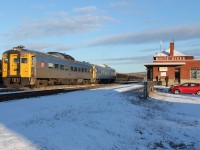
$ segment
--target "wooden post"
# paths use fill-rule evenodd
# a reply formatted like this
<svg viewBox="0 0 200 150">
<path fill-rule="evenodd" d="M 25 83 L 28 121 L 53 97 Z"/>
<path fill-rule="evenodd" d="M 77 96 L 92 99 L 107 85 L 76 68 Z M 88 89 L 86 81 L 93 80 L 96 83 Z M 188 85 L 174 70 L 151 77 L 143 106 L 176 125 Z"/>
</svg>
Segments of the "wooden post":
<svg viewBox="0 0 200 150">
<path fill-rule="evenodd" d="M 148 82 L 144 82 L 144 99 L 147 99 L 154 91 L 154 82 L 152 81 L 146 81 Z"/>
</svg>

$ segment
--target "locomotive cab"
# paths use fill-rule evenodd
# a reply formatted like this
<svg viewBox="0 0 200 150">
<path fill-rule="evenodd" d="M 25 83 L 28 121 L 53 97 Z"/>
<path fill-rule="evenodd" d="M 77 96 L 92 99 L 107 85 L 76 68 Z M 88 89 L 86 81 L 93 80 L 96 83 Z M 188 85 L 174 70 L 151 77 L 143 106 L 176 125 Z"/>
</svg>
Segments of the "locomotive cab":
<svg viewBox="0 0 200 150">
<path fill-rule="evenodd" d="M 31 74 L 32 59 L 32 55 L 31 53 L 27 53 L 23 46 L 17 46 L 19 47 L 15 47 L 11 50 L 9 50 L 3 53 L 2 64 L 2 78 L 4 85 L 8 87 L 12 85 L 12 87 L 23 87 L 30 84 Z"/>
</svg>

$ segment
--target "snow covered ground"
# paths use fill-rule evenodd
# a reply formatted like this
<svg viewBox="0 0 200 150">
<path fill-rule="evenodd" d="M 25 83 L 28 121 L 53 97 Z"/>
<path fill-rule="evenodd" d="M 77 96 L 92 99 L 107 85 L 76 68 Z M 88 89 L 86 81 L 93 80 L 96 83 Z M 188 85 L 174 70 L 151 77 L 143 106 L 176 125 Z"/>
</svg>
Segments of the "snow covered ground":
<svg viewBox="0 0 200 150">
<path fill-rule="evenodd" d="M 115 150 L 151 149 L 200 149 L 200 97 L 193 95 L 175 95 L 167 93 L 167 89 L 162 87 L 156 87 L 159 92 L 155 92 L 153 96 L 147 100 L 142 100 L 139 93 L 134 91 L 134 89 L 142 88 L 143 84 L 131 84 L 91 90 L 79 91 L 51 96 L 36 98 L 25 99 L 16 101 L 4 102 L 0 102 L 0 150 L 33 150 L 37 149 L 48 150 L 94 150 L 98 149 Z"/>
</svg>

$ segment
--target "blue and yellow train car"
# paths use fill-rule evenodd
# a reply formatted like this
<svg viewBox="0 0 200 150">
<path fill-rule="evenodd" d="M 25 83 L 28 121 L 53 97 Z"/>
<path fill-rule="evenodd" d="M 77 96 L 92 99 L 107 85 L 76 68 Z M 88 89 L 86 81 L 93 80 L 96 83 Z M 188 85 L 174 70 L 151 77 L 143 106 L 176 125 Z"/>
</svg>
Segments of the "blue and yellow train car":
<svg viewBox="0 0 200 150">
<path fill-rule="evenodd" d="M 110 82 L 115 80 L 115 70 L 109 67 L 103 67 L 84 62 L 77 61 L 72 57 L 68 55 L 56 52 L 44 53 L 36 51 L 26 49 L 22 46 L 14 47 L 14 48 L 3 53 L 2 62 L 2 79 L 5 86 L 10 87 L 18 87 L 33 86 L 37 87 L 58 84 L 88 84 L 100 82 L 104 81 Z"/>
</svg>

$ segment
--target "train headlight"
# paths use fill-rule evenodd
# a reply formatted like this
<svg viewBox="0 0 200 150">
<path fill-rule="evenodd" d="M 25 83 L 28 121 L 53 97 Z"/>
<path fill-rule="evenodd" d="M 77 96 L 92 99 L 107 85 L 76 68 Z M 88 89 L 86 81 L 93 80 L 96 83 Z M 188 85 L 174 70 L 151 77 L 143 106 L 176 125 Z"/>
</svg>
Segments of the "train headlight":
<svg viewBox="0 0 200 150">
<path fill-rule="evenodd" d="M 6 72 L 6 69 L 4 67 L 3 71 Z"/>
<path fill-rule="evenodd" d="M 28 70 L 29 69 L 25 68 L 25 72 L 28 72 Z"/>
</svg>

